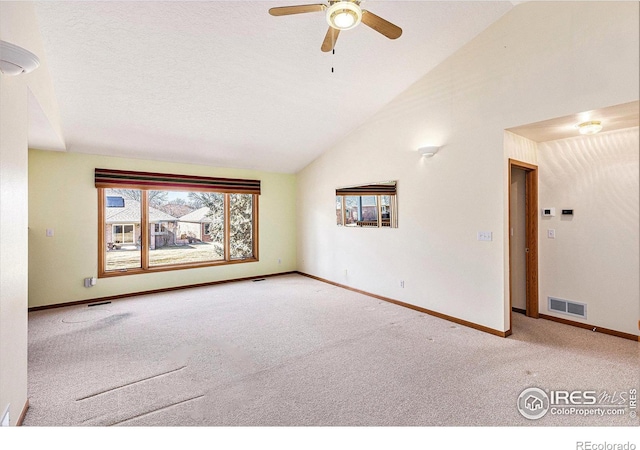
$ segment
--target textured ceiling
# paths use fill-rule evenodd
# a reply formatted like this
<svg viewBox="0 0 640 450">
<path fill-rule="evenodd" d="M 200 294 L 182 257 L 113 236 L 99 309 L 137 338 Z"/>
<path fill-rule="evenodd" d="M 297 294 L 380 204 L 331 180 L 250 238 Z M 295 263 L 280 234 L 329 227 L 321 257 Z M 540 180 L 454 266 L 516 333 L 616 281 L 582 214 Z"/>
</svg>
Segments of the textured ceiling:
<svg viewBox="0 0 640 450">
<path fill-rule="evenodd" d="M 292 173 L 299 171 L 413 83 L 513 7 L 511 2 L 362 1 L 362 7 L 402 27 L 404 35 L 392 41 L 363 25 L 340 34 L 334 54 L 319 51 L 327 26 L 323 12 L 276 17 L 267 14 L 270 7 L 314 2 L 284 1 L 138 2 L 94 1 L 78 2 L 35 2 L 62 122 L 67 151 Z"/>
</svg>

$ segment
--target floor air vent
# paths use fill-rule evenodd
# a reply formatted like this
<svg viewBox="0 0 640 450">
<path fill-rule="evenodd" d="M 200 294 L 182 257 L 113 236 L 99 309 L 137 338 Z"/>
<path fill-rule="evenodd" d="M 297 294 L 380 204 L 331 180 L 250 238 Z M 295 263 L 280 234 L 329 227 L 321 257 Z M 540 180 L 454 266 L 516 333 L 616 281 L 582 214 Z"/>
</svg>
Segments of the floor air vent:
<svg viewBox="0 0 640 450">
<path fill-rule="evenodd" d="M 586 318 L 586 304 L 571 301 L 550 297 L 548 297 L 548 310 L 561 313 L 579 317 Z"/>
</svg>

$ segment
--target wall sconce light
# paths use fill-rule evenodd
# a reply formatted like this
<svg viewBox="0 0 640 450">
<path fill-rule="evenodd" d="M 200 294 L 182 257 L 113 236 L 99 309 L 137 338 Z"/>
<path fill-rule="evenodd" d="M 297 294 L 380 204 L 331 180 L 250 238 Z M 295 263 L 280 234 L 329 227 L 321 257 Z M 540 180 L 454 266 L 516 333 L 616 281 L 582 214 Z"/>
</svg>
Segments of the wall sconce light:
<svg viewBox="0 0 640 450">
<path fill-rule="evenodd" d="M 577 125 L 578 131 L 579 129 L 580 134 L 587 135 L 595 134 L 602 130 L 602 125 L 600 121 L 586 121 L 588 122 L 581 123 Z"/>
<path fill-rule="evenodd" d="M 431 157 L 433 156 L 439 151 L 440 147 L 434 146 L 425 146 L 427 147 L 422 147 L 418 149 L 418 152 L 424 157 Z"/>
</svg>

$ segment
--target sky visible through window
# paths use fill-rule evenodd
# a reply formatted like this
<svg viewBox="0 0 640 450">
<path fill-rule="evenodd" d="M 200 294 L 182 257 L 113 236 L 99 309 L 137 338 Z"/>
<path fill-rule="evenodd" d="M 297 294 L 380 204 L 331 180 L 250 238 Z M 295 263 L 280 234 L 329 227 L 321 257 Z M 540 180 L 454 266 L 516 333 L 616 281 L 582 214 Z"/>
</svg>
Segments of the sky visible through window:
<svg viewBox="0 0 640 450">
<path fill-rule="evenodd" d="M 186 201 L 190 200 L 188 198 L 188 192 L 180 191 L 167 191 L 167 202 L 171 202 L 177 199 L 181 199 Z"/>
</svg>

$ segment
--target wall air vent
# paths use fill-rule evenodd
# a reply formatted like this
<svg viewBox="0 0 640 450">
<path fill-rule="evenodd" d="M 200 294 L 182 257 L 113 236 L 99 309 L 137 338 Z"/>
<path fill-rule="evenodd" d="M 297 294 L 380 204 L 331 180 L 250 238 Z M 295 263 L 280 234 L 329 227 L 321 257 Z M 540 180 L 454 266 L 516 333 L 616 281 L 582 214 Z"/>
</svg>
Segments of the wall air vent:
<svg viewBox="0 0 640 450">
<path fill-rule="evenodd" d="M 586 312 L 587 305 L 583 303 L 574 302 L 552 297 L 548 297 L 548 310 L 574 316 L 585 318 L 587 317 Z"/>
</svg>

